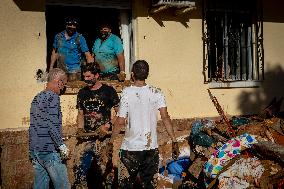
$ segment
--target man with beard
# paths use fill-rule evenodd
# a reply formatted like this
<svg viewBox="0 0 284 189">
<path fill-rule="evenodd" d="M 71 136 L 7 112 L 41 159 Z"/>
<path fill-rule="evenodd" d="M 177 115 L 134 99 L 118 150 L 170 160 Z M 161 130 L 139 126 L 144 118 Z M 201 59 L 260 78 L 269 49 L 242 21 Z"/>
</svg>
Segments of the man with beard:
<svg viewBox="0 0 284 189">
<path fill-rule="evenodd" d="M 85 38 L 81 34 L 77 32 L 78 22 L 75 18 L 70 18 L 66 20 L 66 29 L 55 36 L 53 46 L 53 50 L 52 50 L 50 67 L 49 71 L 53 69 L 55 62 L 57 62 L 57 67 L 60 68 L 66 72 L 68 76 L 68 81 L 81 80 L 81 64 L 84 60 L 82 56 L 83 53 L 86 59 L 87 63 L 93 62 L 93 58 L 88 48 Z"/>
<path fill-rule="evenodd" d="M 117 36 L 113 34 L 110 25 L 109 25 L 105 23 L 100 25 L 100 34 L 99 38 L 96 39 L 93 45 L 92 51 L 96 62 L 100 65 L 101 73 L 102 71 L 101 76 L 103 79 L 124 81 L 126 76 L 125 71 L 125 60 L 123 47 L 121 39 Z"/>
<path fill-rule="evenodd" d="M 82 70 L 85 82 L 87 86 L 83 88 L 78 92 L 77 101 L 78 115 L 77 119 L 78 125 L 78 134 L 87 133 L 93 133 L 95 137 L 88 137 L 80 140 L 80 144 L 77 146 L 79 157 L 75 160 L 79 165 L 75 167 L 75 185 L 78 187 L 85 187 L 86 185 L 90 188 L 106 188 L 107 182 L 106 177 L 108 177 L 108 162 L 111 163 L 111 158 L 107 152 L 108 144 L 110 138 L 109 134 L 112 124 L 115 120 L 116 116 L 111 121 L 111 110 L 113 107 L 116 111 L 119 102 L 119 98 L 114 88 L 110 86 L 103 84 L 98 80 L 100 71 L 98 63 L 91 63 L 83 66 Z"/>
<path fill-rule="evenodd" d="M 54 189 L 71 189 L 68 178 L 66 165 L 62 162 L 68 158 L 69 152 L 67 146 L 63 143 L 62 136 L 62 115 L 60 105 L 60 100 L 59 95 L 64 93 L 64 91 L 67 81 L 67 77 L 64 71 L 58 68 L 56 68 L 49 72 L 47 85 L 45 90 L 42 91 L 35 96 L 31 104 L 30 113 L 29 142 L 29 146 L 30 158 L 33 165 L 35 176 L 33 189 L 49 189 L 49 182 L 52 181 Z"/>
</svg>

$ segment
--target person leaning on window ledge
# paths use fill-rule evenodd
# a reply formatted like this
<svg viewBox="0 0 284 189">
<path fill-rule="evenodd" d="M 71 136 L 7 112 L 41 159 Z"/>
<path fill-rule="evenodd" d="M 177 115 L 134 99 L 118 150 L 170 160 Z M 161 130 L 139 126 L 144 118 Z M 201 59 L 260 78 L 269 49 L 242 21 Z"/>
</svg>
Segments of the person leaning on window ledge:
<svg viewBox="0 0 284 189">
<path fill-rule="evenodd" d="M 124 81 L 126 77 L 125 70 L 125 60 L 123 47 L 122 42 L 120 38 L 114 34 L 112 34 L 111 26 L 107 23 L 103 23 L 100 27 L 100 36 L 94 42 L 92 50 L 95 61 L 99 64 L 101 71 L 101 75 L 100 75 L 103 80 L 115 80 Z"/>
<path fill-rule="evenodd" d="M 66 21 L 66 29 L 55 36 L 53 46 L 51 57 L 50 67 L 49 72 L 53 69 L 56 61 L 57 63 L 57 67 L 63 70 L 67 73 L 68 77 L 68 81 L 72 81 L 81 80 L 81 65 L 86 60 L 88 64 L 94 61 L 92 56 L 89 50 L 85 39 L 83 35 L 77 32 L 78 22 L 75 18 L 68 18 Z M 84 55 L 82 58 L 82 53 Z"/>
</svg>

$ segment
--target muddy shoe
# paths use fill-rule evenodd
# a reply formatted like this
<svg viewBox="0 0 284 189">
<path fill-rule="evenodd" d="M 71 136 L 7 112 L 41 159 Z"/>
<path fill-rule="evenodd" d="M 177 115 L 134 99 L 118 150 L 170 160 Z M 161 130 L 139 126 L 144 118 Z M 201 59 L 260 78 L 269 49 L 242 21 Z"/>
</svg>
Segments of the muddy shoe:
<svg viewBox="0 0 284 189">
<path fill-rule="evenodd" d="M 105 189 L 111 189 L 112 187 L 112 186 L 114 179 L 114 175 L 112 172 L 108 174 L 105 181 Z"/>
</svg>

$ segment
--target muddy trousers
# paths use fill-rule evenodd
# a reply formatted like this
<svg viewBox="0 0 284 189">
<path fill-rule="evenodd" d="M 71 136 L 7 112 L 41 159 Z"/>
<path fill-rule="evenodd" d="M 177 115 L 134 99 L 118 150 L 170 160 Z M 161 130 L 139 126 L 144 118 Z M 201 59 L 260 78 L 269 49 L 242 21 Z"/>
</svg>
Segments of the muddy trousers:
<svg viewBox="0 0 284 189">
<path fill-rule="evenodd" d="M 140 182 L 141 187 L 147 189 L 154 189 L 155 187 L 154 175 L 158 172 L 159 156 L 159 154 L 158 149 L 150 149 L 152 150 L 136 151 L 131 151 L 121 150 L 120 157 L 121 161 L 124 165 L 128 171 L 129 175 L 130 187 L 131 188 L 134 188 L 135 183 Z M 125 187 L 121 186 L 121 188 L 129 188 L 129 186 Z M 137 180 L 137 178 L 138 174 L 139 176 Z"/>
<path fill-rule="evenodd" d="M 78 147 L 77 151 L 80 155 L 75 159 L 76 164 L 73 169 L 75 174 L 75 182 L 73 188 L 78 188 L 83 187 L 91 189 L 102 189 L 107 188 L 106 183 L 108 174 L 112 168 L 111 160 L 106 155 L 106 150 L 109 140 L 109 138 L 99 142 L 98 140 L 88 141 L 82 142 Z"/>
</svg>

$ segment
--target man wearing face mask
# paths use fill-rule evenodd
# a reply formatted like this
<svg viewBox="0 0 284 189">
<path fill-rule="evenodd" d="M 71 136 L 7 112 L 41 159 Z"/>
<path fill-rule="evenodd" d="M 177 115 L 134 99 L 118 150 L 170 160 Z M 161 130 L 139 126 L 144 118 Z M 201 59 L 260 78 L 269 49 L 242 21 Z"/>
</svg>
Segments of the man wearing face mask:
<svg viewBox="0 0 284 189">
<path fill-rule="evenodd" d="M 116 80 L 124 81 L 126 76 L 125 71 L 125 60 L 122 42 L 120 38 L 117 36 L 111 33 L 111 29 L 110 25 L 103 23 L 105 24 L 101 24 L 100 29 L 100 37 L 96 39 L 93 45 L 92 51 L 96 62 L 99 63 L 101 71 L 101 76 L 103 79 Z"/>
<path fill-rule="evenodd" d="M 93 138 L 86 138 L 82 139 L 78 150 L 83 150 L 78 153 L 82 155 L 75 160 L 77 166 L 74 168 L 75 172 L 75 185 L 84 187 L 87 185 L 91 188 L 105 188 L 107 183 L 106 179 L 107 175 L 107 164 L 110 157 L 106 154 L 106 150 L 110 138 L 109 134 L 110 134 L 112 124 L 115 120 L 115 116 L 111 121 L 111 109 L 117 110 L 117 107 L 119 102 L 119 98 L 114 88 L 110 86 L 103 84 L 99 81 L 99 77 L 100 69 L 98 63 L 91 63 L 83 66 L 82 70 L 86 87 L 82 88 L 78 93 L 77 100 L 78 115 L 77 119 L 78 127 L 78 133 L 82 134 L 83 132 L 95 134 Z M 95 170 L 92 168 L 96 167 Z M 111 158 L 109 162 L 111 163 Z"/>
<path fill-rule="evenodd" d="M 66 19 L 66 29 L 55 36 L 53 46 L 49 71 L 53 69 L 55 62 L 57 62 L 57 67 L 60 68 L 66 72 L 68 76 L 68 81 L 81 80 L 81 65 L 84 60 L 82 54 L 85 56 L 87 63 L 93 62 L 93 58 L 88 48 L 85 38 L 81 34 L 77 32 L 78 21 L 72 18 Z"/>
<path fill-rule="evenodd" d="M 62 115 L 60 105 L 60 100 L 59 95 L 63 93 L 67 81 L 67 77 L 64 71 L 58 68 L 55 68 L 48 73 L 48 81 L 46 89 L 37 94 L 34 98 L 31 104 L 30 113 L 29 142 L 29 146 L 30 158 L 32 162 L 35 174 L 34 185 L 34 189 L 49 189 L 49 183 L 51 180 L 55 189 L 69 189 L 71 188 L 68 177 L 66 165 L 62 161 L 68 159 L 69 153 L 67 146 L 63 143 L 62 136 Z"/>
</svg>

